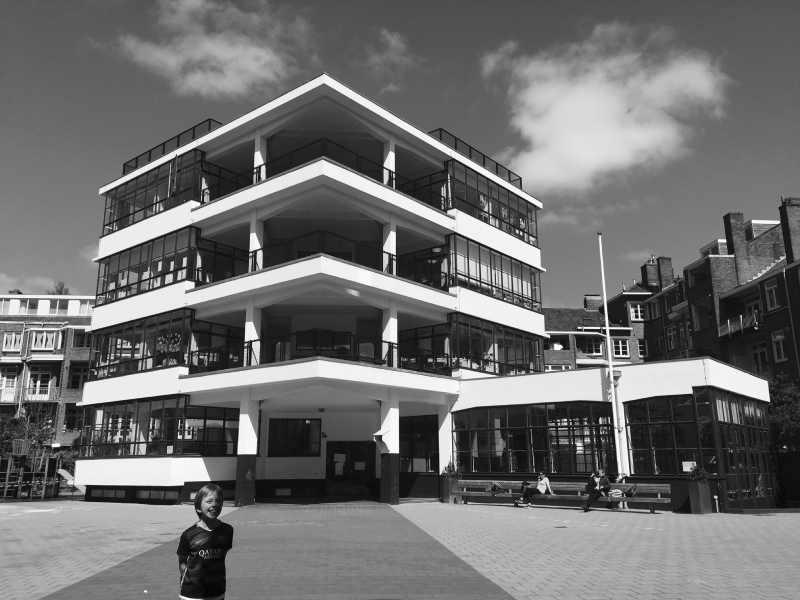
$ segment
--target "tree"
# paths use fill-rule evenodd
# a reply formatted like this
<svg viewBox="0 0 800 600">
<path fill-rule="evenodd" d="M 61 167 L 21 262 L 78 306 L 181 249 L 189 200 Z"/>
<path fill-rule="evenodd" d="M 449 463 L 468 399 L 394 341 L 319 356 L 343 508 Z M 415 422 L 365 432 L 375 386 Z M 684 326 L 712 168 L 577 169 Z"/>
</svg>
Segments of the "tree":
<svg viewBox="0 0 800 600">
<path fill-rule="evenodd" d="M 70 292 L 68 287 L 66 286 L 64 282 L 59 280 L 60 281 L 54 281 L 53 287 L 47 290 L 45 294 L 52 295 L 69 295 Z"/>
<path fill-rule="evenodd" d="M 778 450 L 800 450 L 800 390 L 790 377 L 781 373 L 777 373 L 769 381 L 770 404 L 769 409 L 770 427 L 773 449 Z"/>
</svg>

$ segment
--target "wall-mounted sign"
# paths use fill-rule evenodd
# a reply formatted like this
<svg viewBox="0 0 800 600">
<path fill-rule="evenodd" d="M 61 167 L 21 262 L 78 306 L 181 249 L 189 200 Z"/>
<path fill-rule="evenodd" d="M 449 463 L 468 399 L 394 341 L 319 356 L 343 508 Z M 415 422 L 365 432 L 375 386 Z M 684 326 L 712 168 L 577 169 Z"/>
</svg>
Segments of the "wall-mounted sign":
<svg viewBox="0 0 800 600">
<path fill-rule="evenodd" d="M 692 468 L 697 466 L 697 465 L 696 461 L 683 461 L 682 464 L 682 471 L 685 472 L 690 472 Z"/>
</svg>

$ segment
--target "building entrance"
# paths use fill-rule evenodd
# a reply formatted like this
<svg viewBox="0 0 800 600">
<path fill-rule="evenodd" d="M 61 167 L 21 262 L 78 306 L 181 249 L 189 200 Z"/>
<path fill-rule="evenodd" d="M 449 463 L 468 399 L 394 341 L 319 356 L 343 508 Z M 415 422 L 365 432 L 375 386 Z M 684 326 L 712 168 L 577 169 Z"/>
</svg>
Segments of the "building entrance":
<svg viewBox="0 0 800 600">
<path fill-rule="evenodd" d="M 366 497 L 378 495 L 378 481 L 375 476 L 375 463 L 376 447 L 374 441 L 329 441 L 326 445 L 326 496 L 362 496 Z"/>
</svg>

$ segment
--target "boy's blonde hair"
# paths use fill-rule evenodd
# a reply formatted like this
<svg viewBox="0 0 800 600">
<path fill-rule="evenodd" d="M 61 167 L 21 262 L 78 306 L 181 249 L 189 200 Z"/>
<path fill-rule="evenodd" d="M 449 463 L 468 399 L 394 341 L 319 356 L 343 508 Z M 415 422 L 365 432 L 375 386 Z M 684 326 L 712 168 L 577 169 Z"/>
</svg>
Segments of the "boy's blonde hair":
<svg viewBox="0 0 800 600">
<path fill-rule="evenodd" d="M 208 496 L 217 493 L 224 499 L 224 493 L 221 487 L 215 484 L 207 484 L 196 493 L 194 500 L 194 504 L 196 512 L 201 513 L 201 502 Z"/>
</svg>

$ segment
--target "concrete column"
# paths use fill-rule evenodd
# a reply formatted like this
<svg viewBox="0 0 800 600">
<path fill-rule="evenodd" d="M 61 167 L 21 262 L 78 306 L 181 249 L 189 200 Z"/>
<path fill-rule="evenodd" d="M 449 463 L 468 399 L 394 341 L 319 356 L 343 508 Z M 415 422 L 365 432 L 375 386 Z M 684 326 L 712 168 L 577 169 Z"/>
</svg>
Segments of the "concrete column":
<svg viewBox="0 0 800 600">
<path fill-rule="evenodd" d="M 382 239 L 383 259 L 383 270 L 392 274 L 396 274 L 395 271 L 390 263 L 391 258 L 386 253 L 390 254 L 396 257 L 397 253 L 396 226 L 396 218 L 393 213 L 390 217 L 389 223 L 383 225 Z"/>
<path fill-rule="evenodd" d="M 383 165 L 384 169 L 388 169 L 389 171 L 396 172 L 396 154 L 395 139 L 393 135 L 390 135 L 388 141 L 384 144 L 383 153 Z M 384 184 L 395 187 L 394 183 L 391 178 L 391 174 L 384 171 L 383 176 L 383 180 Z"/>
<path fill-rule="evenodd" d="M 254 169 L 254 175 L 253 182 L 256 183 L 265 179 L 266 175 L 263 168 L 256 173 L 254 168 L 263 166 L 268 160 L 268 155 L 267 140 L 261 134 L 261 130 L 257 130 L 254 142 L 254 161 L 253 165 Z"/>
<path fill-rule="evenodd" d="M 387 366 L 393 367 L 397 367 L 399 355 L 397 345 L 399 336 L 398 333 L 398 325 L 396 301 L 391 298 L 389 308 L 382 310 L 382 348 Z M 391 342 L 393 346 L 386 343 Z"/>
<path fill-rule="evenodd" d="M 255 496 L 256 457 L 258 450 L 258 438 L 259 404 L 257 400 L 244 399 L 240 401 L 239 432 L 237 451 L 237 461 L 235 499 L 235 506 L 244 506 L 253 504 Z"/>
<path fill-rule="evenodd" d="M 452 461 L 455 465 L 456 460 L 453 454 L 452 421 L 452 417 L 450 409 L 450 402 L 448 399 L 447 404 L 438 407 L 438 431 L 439 453 L 439 460 L 438 471 L 440 474 L 447 464 Z"/>
<path fill-rule="evenodd" d="M 374 436 L 381 454 L 380 502 L 394 505 L 399 504 L 399 478 L 400 466 L 399 443 L 399 401 L 391 398 L 381 402 L 380 419 L 381 423 L 380 429 Z"/>
<path fill-rule="evenodd" d="M 244 335 L 245 337 L 245 342 L 251 342 L 252 348 L 249 355 L 245 356 L 244 363 L 247 367 L 254 364 L 260 364 L 261 359 L 260 346 L 260 338 L 262 326 L 262 314 L 261 309 L 255 306 L 254 299 L 251 297 L 247 299 L 246 308 Z"/>
<path fill-rule="evenodd" d="M 249 246 L 250 253 L 256 252 L 255 257 L 255 265 L 251 263 L 247 269 L 251 271 L 263 268 L 263 254 L 262 250 L 264 242 L 265 232 L 264 222 L 260 221 L 257 216 L 255 209 L 251 214 L 250 219 Z"/>
</svg>

